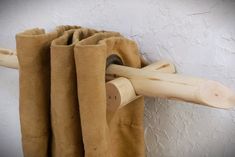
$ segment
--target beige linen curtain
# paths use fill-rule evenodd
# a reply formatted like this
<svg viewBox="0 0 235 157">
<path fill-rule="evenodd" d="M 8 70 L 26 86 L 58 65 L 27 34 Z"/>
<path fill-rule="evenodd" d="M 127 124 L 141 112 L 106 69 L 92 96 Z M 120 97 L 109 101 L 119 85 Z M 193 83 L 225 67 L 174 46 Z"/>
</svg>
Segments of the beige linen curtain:
<svg viewBox="0 0 235 157">
<path fill-rule="evenodd" d="M 106 108 L 105 73 L 107 58 L 114 55 L 119 57 L 124 65 L 138 68 L 142 67 L 137 46 L 133 41 L 125 38 L 117 32 L 99 31 L 78 26 L 58 26 L 56 30 L 50 33 L 46 33 L 43 29 L 33 29 L 25 31 L 16 35 L 17 54 L 19 62 L 20 82 L 20 116 L 22 139 L 23 152 L 25 157 L 126 157 L 144 157 L 143 118 L 143 97 L 141 97 L 115 112 L 110 112 Z"/>
</svg>

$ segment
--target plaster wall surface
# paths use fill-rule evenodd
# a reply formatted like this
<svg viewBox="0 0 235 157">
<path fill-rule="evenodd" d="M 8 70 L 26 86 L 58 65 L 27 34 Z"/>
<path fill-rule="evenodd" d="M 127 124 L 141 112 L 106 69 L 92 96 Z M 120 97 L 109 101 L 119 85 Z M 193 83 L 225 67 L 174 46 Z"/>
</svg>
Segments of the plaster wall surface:
<svg viewBox="0 0 235 157">
<path fill-rule="evenodd" d="M 43 0 L 38 1 L 22 0 L 8 0 L 0 2 L 0 47 L 15 49 L 15 34 L 26 29 L 34 27 L 42 27 L 49 31 L 58 25 L 65 24 L 78 25 L 100 29 L 117 31 L 137 42 L 143 56 L 151 62 L 161 59 L 170 59 L 176 66 L 178 73 L 202 77 L 219 81 L 235 91 L 235 0 L 134 0 L 69 0 L 65 1 Z M 145 129 L 146 151 L 147 157 L 235 157 L 235 110 L 222 110 L 170 100 L 155 98 L 146 98 L 145 113 Z M 3 157 L 22 157 L 20 138 L 20 132 L 18 107 L 18 71 L 0 67 L 0 151 Z"/>
</svg>

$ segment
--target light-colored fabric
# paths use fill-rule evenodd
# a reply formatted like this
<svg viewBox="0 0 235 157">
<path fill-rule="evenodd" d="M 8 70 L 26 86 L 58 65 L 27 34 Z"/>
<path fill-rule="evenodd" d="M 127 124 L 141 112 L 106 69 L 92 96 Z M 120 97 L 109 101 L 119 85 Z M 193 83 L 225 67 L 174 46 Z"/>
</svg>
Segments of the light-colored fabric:
<svg viewBox="0 0 235 157">
<path fill-rule="evenodd" d="M 127 157 L 144 157 L 143 118 L 143 99 L 142 97 L 132 102 L 116 112 L 112 113 L 106 110 L 106 102 L 105 79 L 106 60 L 110 55 L 114 54 L 120 57 L 124 65 L 138 68 L 142 67 L 137 46 L 133 41 L 125 38 L 116 32 L 98 31 L 77 26 L 61 26 L 51 33 L 46 33 L 41 29 L 32 29 L 16 35 L 17 52 L 20 68 L 20 115 L 22 138 L 23 151 L 25 157 Z"/>
</svg>

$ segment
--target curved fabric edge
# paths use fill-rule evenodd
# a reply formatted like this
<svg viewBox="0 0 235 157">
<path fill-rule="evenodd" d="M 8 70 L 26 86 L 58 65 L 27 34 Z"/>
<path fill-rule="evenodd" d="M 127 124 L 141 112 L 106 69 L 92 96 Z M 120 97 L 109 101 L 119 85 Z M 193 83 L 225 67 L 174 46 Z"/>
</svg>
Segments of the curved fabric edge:
<svg viewBox="0 0 235 157">
<path fill-rule="evenodd" d="M 136 67 L 137 68 L 141 66 L 140 58 L 139 58 L 137 45 L 132 41 L 124 38 L 117 34 L 111 34 L 97 33 L 97 34 L 75 45 L 75 58 L 78 86 L 78 91 L 83 138 L 86 156 L 93 157 L 97 156 L 118 157 L 130 156 L 143 157 L 144 155 L 143 121 L 143 99 L 142 97 L 131 103 L 116 113 L 110 124 L 107 123 L 108 120 L 106 112 L 105 77 L 105 67 L 106 59 L 110 54 L 115 54 L 121 57 L 124 63 L 128 66 Z"/>
</svg>

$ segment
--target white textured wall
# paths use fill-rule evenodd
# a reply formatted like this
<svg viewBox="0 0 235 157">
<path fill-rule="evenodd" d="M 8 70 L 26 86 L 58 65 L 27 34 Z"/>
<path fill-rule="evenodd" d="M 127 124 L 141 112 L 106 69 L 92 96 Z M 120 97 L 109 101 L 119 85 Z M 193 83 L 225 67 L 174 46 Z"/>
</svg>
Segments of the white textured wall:
<svg viewBox="0 0 235 157">
<path fill-rule="evenodd" d="M 141 51 L 148 60 L 153 61 L 160 59 L 171 59 L 175 64 L 179 73 L 181 73 L 213 79 L 219 81 L 235 90 L 235 0 L 134 0 L 74 0 L 60 1 L 44 0 L 38 1 L 20 0 L 10 1 L 0 1 L 0 47 L 11 48 L 15 48 L 15 43 L 14 39 L 15 33 L 25 29 L 39 26 L 51 31 L 56 25 L 63 24 L 76 24 L 89 27 L 118 31 L 138 42 Z M 235 157 L 235 110 L 221 110 L 179 102 L 160 99 L 146 99 L 145 123 L 145 132 L 147 157 Z M 21 157 L 21 153 L 18 111 L 18 74 L 16 70 L 9 70 L 5 68 L 0 68 L 0 152 L 4 152 L 4 157 Z"/>
</svg>

